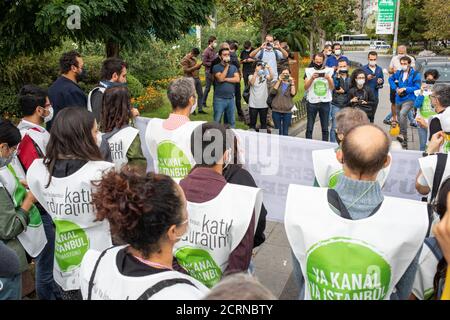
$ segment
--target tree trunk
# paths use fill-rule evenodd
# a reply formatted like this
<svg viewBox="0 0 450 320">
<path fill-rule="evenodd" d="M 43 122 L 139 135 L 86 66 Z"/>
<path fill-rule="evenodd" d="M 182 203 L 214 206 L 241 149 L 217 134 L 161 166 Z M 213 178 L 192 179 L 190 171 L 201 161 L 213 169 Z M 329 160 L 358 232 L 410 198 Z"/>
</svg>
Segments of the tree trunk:
<svg viewBox="0 0 450 320">
<path fill-rule="evenodd" d="M 107 58 L 114 57 L 119 57 L 120 45 L 112 40 L 108 40 L 106 44 L 106 54 Z"/>
</svg>

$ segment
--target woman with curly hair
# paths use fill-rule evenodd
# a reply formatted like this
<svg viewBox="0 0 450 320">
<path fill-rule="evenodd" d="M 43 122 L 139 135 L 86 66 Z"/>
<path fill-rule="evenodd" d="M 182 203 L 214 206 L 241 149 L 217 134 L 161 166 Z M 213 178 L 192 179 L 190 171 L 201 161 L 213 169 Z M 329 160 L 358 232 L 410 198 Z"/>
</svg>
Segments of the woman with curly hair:
<svg viewBox="0 0 450 320">
<path fill-rule="evenodd" d="M 89 300 L 127 300 L 146 300 L 151 299 L 166 300 L 183 299 L 187 300 L 200 299 L 208 293 L 208 289 L 195 279 L 177 270 L 183 271 L 172 255 L 174 245 L 187 232 L 188 222 L 187 203 L 182 189 L 168 176 L 151 173 L 144 176 L 132 171 L 124 167 L 121 172 L 109 172 L 99 181 L 95 183 L 97 188 L 93 196 L 93 202 L 97 210 L 97 220 L 109 220 L 113 237 L 119 238 L 129 245 L 116 246 L 104 251 L 88 250 L 81 265 L 81 283 L 83 298 Z"/>
</svg>

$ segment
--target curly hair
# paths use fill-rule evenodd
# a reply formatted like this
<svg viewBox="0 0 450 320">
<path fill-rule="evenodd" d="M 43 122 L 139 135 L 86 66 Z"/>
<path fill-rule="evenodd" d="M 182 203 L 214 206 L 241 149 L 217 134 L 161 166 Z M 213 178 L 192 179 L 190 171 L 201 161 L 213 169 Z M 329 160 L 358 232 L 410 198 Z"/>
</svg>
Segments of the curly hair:
<svg viewBox="0 0 450 320">
<path fill-rule="evenodd" d="M 73 50 L 72 51 L 66 52 L 62 55 L 59 61 L 60 69 L 61 73 L 66 74 L 71 70 L 71 66 L 79 67 L 79 64 L 77 58 L 81 57 L 81 56 L 77 51 Z"/>
<path fill-rule="evenodd" d="M 151 173 L 140 175 L 124 167 L 120 172 L 113 170 L 105 173 L 101 180 L 94 182 L 93 203 L 97 211 L 96 217 L 99 222 L 105 219 L 109 221 L 112 235 L 118 237 L 139 251 L 147 258 L 153 253 L 160 252 L 160 243 L 166 235 L 169 228 L 174 225 L 180 225 L 183 221 L 182 213 L 183 201 L 175 182 L 169 177 L 164 175 Z"/>
</svg>

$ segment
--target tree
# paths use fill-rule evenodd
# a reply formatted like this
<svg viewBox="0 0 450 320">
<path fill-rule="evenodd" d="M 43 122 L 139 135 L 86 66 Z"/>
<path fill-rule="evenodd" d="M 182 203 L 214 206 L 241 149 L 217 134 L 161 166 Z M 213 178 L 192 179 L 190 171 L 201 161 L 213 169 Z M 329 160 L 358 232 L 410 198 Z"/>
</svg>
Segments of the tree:
<svg viewBox="0 0 450 320">
<path fill-rule="evenodd" d="M 20 53 L 39 52 L 60 44 L 63 40 L 69 38 L 80 43 L 88 41 L 100 41 L 106 44 L 107 56 L 117 56 L 121 47 L 136 48 L 148 37 L 155 37 L 162 40 L 169 41 L 178 39 L 183 33 L 187 33 L 192 26 L 197 24 L 201 25 L 208 24 L 207 16 L 212 13 L 215 4 L 209 0 L 137 0 L 133 1 L 125 0 L 22 0 L 18 1 L 7 0 L 0 2 L 0 55 L 8 56 Z M 80 7 L 81 11 L 80 29 L 69 29 L 66 24 L 69 16 L 66 12 L 68 5 L 76 5 Z"/>
<path fill-rule="evenodd" d="M 424 5 L 423 12 L 427 22 L 426 25 L 426 31 L 424 34 L 424 38 L 432 40 L 439 40 L 450 39 L 450 2 L 447 0 L 427 0 Z"/>
<path fill-rule="evenodd" d="M 401 0 L 400 10 L 399 25 L 399 40 L 406 42 L 413 42 L 422 41 L 424 38 L 423 34 L 426 29 L 426 19 L 423 11 L 424 3 L 430 0 Z"/>
</svg>

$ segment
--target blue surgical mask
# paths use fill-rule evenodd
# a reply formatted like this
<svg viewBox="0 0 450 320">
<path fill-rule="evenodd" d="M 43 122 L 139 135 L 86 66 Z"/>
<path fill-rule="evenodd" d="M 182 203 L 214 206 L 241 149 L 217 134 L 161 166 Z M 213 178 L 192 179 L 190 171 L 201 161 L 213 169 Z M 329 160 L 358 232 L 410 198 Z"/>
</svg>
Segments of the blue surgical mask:
<svg viewBox="0 0 450 320">
<path fill-rule="evenodd" d="M 259 78 L 260 77 L 264 77 L 266 73 L 265 72 L 264 70 L 259 70 L 258 73 Z"/>
<path fill-rule="evenodd" d="M 4 167 L 10 164 L 16 155 L 17 154 L 17 150 L 15 150 L 10 156 L 6 158 L 2 156 L 0 158 L 0 168 L 3 167 Z"/>
</svg>

